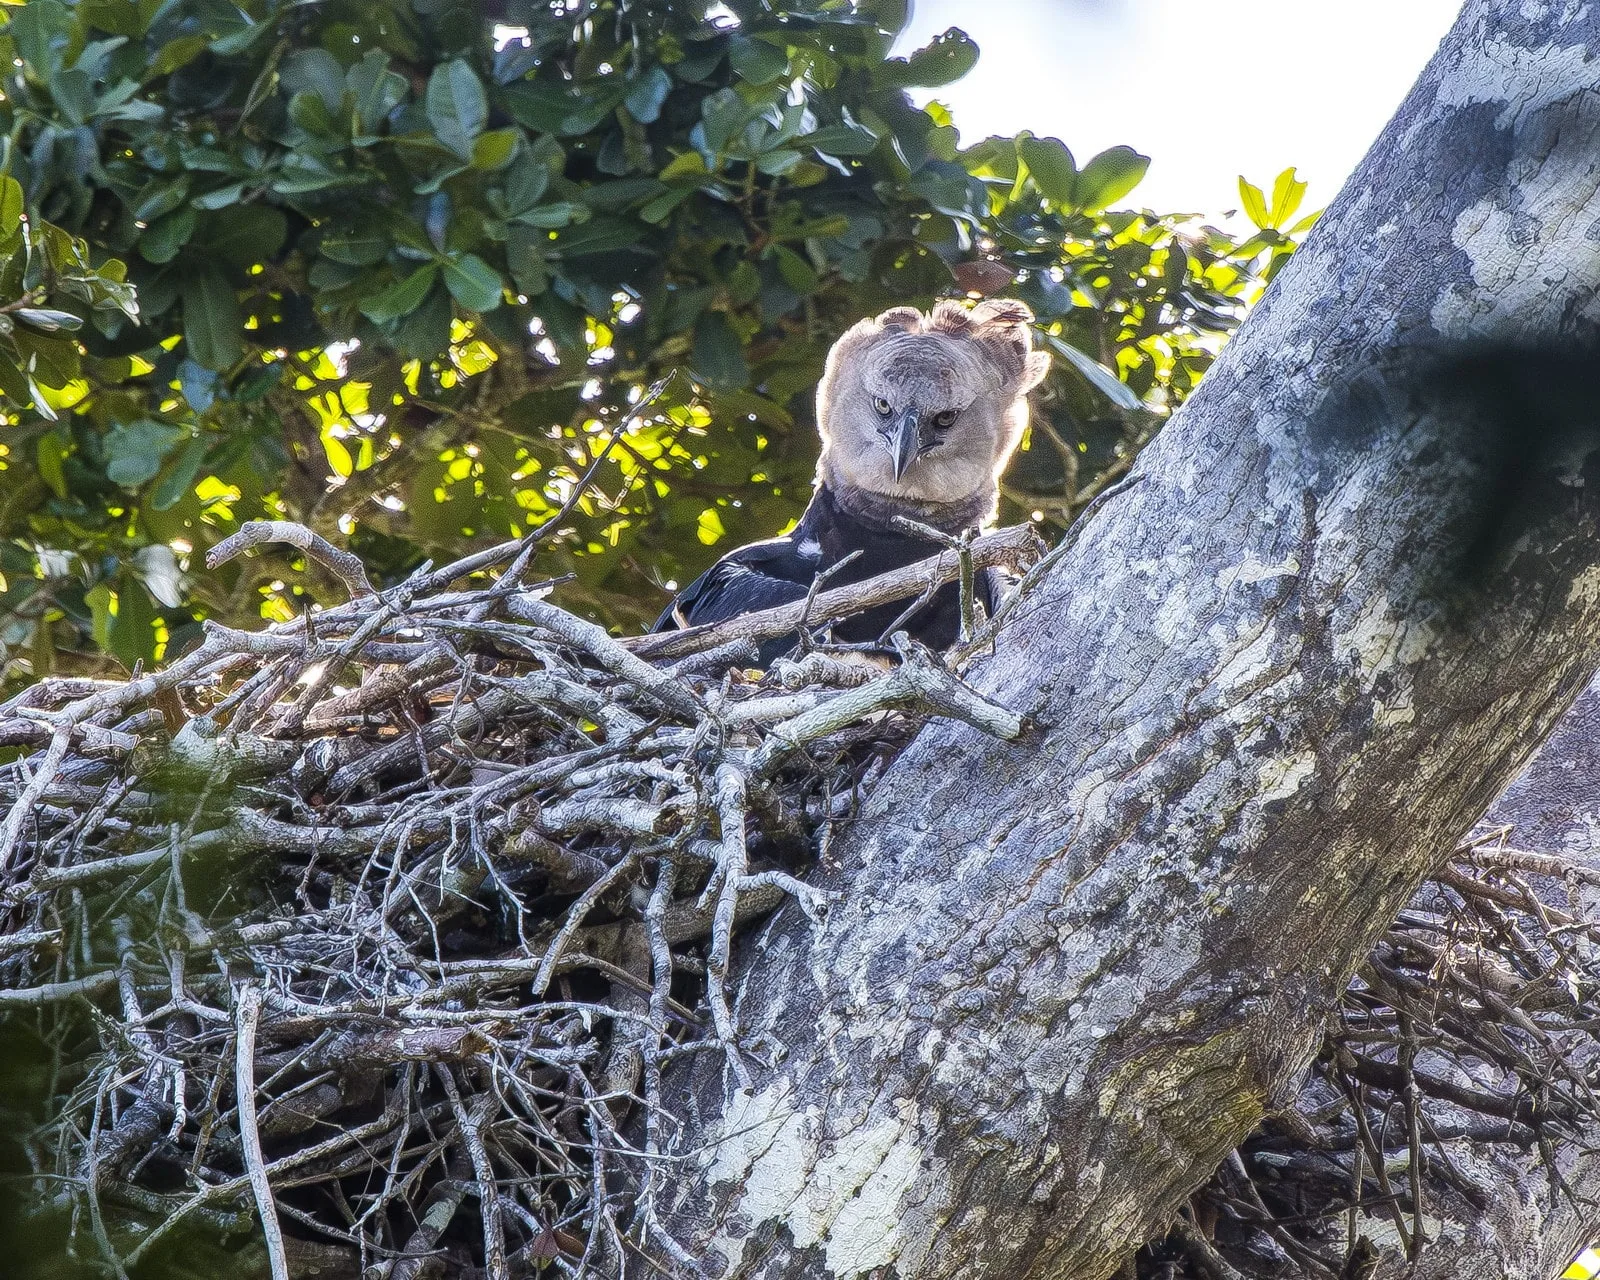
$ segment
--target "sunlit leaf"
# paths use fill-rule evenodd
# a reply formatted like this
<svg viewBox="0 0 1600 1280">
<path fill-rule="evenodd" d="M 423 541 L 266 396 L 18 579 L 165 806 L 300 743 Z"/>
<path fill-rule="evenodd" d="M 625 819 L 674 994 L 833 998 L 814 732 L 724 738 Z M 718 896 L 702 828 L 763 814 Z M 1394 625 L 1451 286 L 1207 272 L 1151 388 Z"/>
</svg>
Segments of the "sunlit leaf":
<svg viewBox="0 0 1600 1280">
<path fill-rule="evenodd" d="M 1083 166 L 1076 184 L 1075 207 L 1093 213 L 1103 210 L 1120 200 L 1137 186 L 1149 168 L 1151 159 L 1125 146 L 1118 146 L 1099 153 Z"/>
<path fill-rule="evenodd" d="M 1274 183 L 1267 224 L 1275 228 L 1280 228 L 1291 219 L 1300 206 L 1308 184 L 1298 179 L 1295 167 L 1290 167 L 1279 174 Z"/>
<path fill-rule="evenodd" d="M 1018 141 L 1017 148 L 1034 181 L 1046 198 L 1059 205 L 1073 208 L 1076 202 L 1078 169 L 1071 152 L 1059 139 L 1026 137 Z"/>
<path fill-rule="evenodd" d="M 1248 182 L 1240 175 L 1238 182 L 1243 211 L 1256 227 L 1267 228 L 1270 224 L 1265 198 L 1261 190 Z"/>
<path fill-rule="evenodd" d="M 736 74 L 751 84 L 766 85 L 781 77 L 788 68 L 788 56 L 784 46 L 745 36 L 736 36 L 730 41 L 728 56 L 730 65 Z"/>
<path fill-rule="evenodd" d="M 1053 335 L 1046 335 L 1047 342 L 1051 349 L 1063 358 L 1103 395 L 1119 408 L 1130 410 L 1139 408 L 1141 403 L 1137 395 L 1111 371 L 1072 345 Z"/>
</svg>

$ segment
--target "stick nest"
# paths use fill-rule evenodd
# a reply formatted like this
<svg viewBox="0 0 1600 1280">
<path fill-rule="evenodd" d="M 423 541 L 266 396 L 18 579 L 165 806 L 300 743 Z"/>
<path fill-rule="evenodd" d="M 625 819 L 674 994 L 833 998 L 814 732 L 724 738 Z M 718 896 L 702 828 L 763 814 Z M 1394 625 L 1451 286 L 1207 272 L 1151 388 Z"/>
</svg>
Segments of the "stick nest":
<svg viewBox="0 0 1600 1280">
<path fill-rule="evenodd" d="M 532 547 L 511 545 L 375 593 L 359 563 L 299 526 L 255 523 L 215 551 L 217 561 L 264 542 L 289 542 L 350 590 L 351 602 L 252 634 L 211 624 L 194 652 L 123 683 L 47 678 L 0 707 L 0 741 L 15 750 L 1 770 L 0 1004 L 9 1038 L 49 1073 L 26 1146 L 33 1231 L 108 1273 L 257 1273 L 384 1278 L 613 1274 L 632 1245 L 673 1254 L 652 1209 L 674 1118 L 662 1098 L 662 1068 L 679 1055 L 717 1052 L 745 1071 L 723 985 L 738 930 L 791 896 L 811 915 L 828 903 L 798 878 L 921 718 L 937 712 L 1015 737 L 1022 721 L 975 696 L 941 660 L 897 634 L 889 659 L 809 643 L 765 673 L 748 669 L 763 638 L 800 633 L 852 609 L 1033 556 L 1026 530 L 959 542 L 936 561 L 727 626 L 620 643 L 525 583 Z"/>
</svg>

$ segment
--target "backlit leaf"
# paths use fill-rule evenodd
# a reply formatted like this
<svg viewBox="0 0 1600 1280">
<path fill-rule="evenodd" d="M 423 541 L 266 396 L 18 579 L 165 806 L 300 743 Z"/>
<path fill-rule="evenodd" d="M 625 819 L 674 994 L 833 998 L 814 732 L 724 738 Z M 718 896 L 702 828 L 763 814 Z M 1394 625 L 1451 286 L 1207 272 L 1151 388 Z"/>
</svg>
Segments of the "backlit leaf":
<svg viewBox="0 0 1600 1280">
<path fill-rule="evenodd" d="M 911 54 L 907 59 L 893 59 L 883 65 L 878 77 L 881 83 L 894 87 L 918 87 L 931 88 L 949 84 L 967 74 L 976 63 L 979 55 L 978 46 L 963 32 L 953 27 L 933 39 L 929 44 Z"/>
</svg>

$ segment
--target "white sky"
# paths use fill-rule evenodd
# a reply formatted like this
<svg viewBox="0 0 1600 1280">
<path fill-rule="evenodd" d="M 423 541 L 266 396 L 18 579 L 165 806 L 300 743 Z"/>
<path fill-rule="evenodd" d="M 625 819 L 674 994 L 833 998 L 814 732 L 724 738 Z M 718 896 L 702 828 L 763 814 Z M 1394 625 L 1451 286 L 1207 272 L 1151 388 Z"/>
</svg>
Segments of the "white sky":
<svg viewBox="0 0 1600 1280">
<path fill-rule="evenodd" d="M 895 52 L 908 53 L 952 25 L 965 30 L 983 50 L 975 70 L 958 82 L 921 95 L 947 103 L 967 145 L 993 133 L 1013 134 L 1023 129 L 1063 139 L 1080 163 L 1107 146 L 1125 143 L 1152 157 L 1151 169 L 1130 200 L 1163 212 L 1192 211 L 1215 218 L 1238 207 L 1237 175 L 1263 186 L 1290 164 L 1310 183 L 1305 209 L 1328 203 L 1400 102 L 1460 10 L 1461 0 L 1015 0 L 915 0 L 912 23 Z"/>
</svg>

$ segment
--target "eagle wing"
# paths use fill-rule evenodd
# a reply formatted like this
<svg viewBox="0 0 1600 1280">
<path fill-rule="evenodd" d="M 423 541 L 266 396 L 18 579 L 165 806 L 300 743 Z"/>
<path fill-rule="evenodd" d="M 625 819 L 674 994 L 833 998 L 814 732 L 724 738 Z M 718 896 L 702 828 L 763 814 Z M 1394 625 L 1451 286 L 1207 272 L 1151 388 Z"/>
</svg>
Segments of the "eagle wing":
<svg viewBox="0 0 1600 1280">
<path fill-rule="evenodd" d="M 803 599 L 821 565 L 821 550 L 815 541 L 800 542 L 789 536 L 743 546 L 727 554 L 681 592 L 653 625 L 652 631 L 659 632 L 716 622 Z"/>
</svg>

